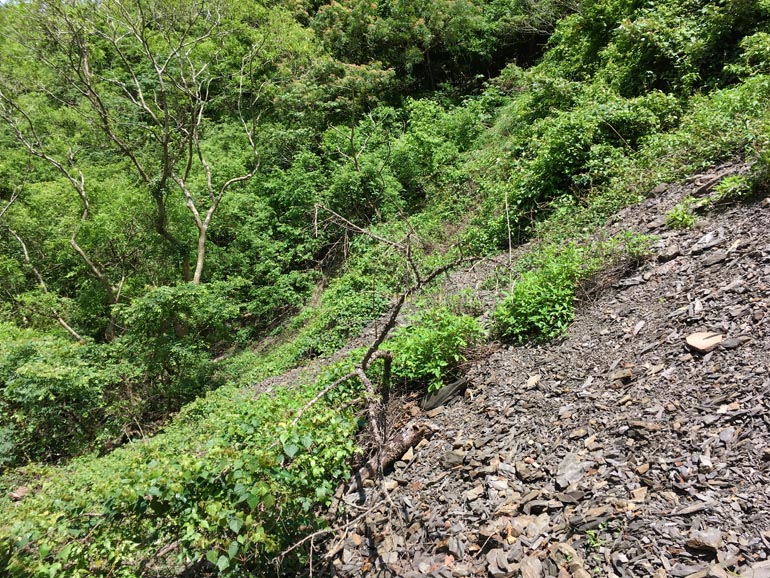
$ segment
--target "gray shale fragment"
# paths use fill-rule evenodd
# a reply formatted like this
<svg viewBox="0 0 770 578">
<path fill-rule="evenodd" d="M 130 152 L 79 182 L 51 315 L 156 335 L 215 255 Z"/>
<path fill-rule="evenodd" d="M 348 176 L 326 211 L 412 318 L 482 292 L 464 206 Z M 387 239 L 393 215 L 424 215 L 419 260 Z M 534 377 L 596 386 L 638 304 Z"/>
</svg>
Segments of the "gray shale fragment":
<svg viewBox="0 0 770 578">
<path fill-rule="evenodd" d="M 387 478 L 399 484 L 386 498 L 379 483 L 355 493 L 345 503 L 351 519 L 373 508 L 352 530 L 359 540 L 346 540 L 335 556 L 333 571 L 343 578 L 412 576 L 605 578 L 680 577 L 703 578 L 770 578 L 770 425 L 768 421 L 770 370 L 770 213 L 759 205 L 740 204 L 698 214 L 702 229 L 668 230 L 661 224 L 662 247 L 657 258 L 607 285 L 580 309 L 566 336 L 546 344 L 498 347 L 463 370 L 473 387 L 463 399 L 444 406 L 429 418 L 437 434 L 425 439 Z M 621 214 L 607 232 L 614 235 L 660 218 L 695 186 L 694 182 L 661 190 L 659 195 Z M 716 334 L 700 351 L 685 341 L 693 333 Z M 738 163 L 706 173 L 699 182 L 730 169 Z M 407 412 L 412 420 L 426 419 L 424 413 Z M 387 536 L 402 536 L 403 542 L 387 541 Z"/>
</svg>

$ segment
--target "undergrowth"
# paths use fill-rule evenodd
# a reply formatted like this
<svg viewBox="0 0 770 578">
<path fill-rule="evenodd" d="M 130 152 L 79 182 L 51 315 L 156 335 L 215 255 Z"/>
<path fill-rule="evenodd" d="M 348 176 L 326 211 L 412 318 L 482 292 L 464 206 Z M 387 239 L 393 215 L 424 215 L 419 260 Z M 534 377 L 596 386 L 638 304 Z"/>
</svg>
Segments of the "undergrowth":
<svg viewBox="0 0 770 578">
<path fill-rule="evenodd" d="M 0 519 L 4 520 L 0 551 L 0 561 L 8 577 L 44 576 L 135 576 L 157 571 L 156 564 L 172 569 L 207 560 L 225 576 L 242 576 L 245 572 L 270 573 L 273 558 L 320 522 L 315 508 L 328 503 L 339 480 L 347 475 L 350 459 L 358 452 L 353 437 L 359 426 L 353 401 L 361 394 L 355 381 L 336 390 L 321 403 L 301 411 L 318 390 L 337 377 L 344 367 L 331 367 L 317 382 L 279 389 L 268 395 L 225 387 L 187 406 L 163 435 L 133 443 L 104 457 L 82 457 L 64 468 L 51 468 L 35 474 L 45 476 L 45 485 L 34 485 L 31 494 L 18 504 L 7 501 L 0 504 Z M 284 561 L 284 572 L 300 567 L 304 559 L 302 549 Z M 159 551 L 167 555 L 156 560 Z"/>
<path fill-rule="evenodd" d="M 399 379 L 435 392 L 457 376 L 461 363 L 466 360 L 465 353 L 480 343 L 485 334 L 476 319 L 467 315 L 457 314 L 445 307 L 436 307 L 425 310 L 412 319 L 409 324 L 397 329 L 389 340 L 383 345 L 383 349 L 390 350 L 393 354 L 393 375 Z"/>
<path fill-rule="evenodd" d="M 512 288 L 497 306 L 494 315 L 494 332 L 498 337 L 518 343 L 549 340 L 559 336 L 565 331 L 574 318 L 577 299 L 582 290 L 584 296 L 598 274 L 621 263 L 639 263 L 649 252 L 650 238 L 641 235 L 624 234 L 604 241 L 587 241 L 581 244 L 574 242 L 563 244 L 547 243 L 538 246 L 518 263 L 519 271 Z"/>
<path fill-rule="evenodd" d="M 559 22 L 543 60 L 527 71 L 511 64 L 478 96 L 448 105 L 438 98 L 409 101 L 412 124 L 401 130 L 388 109 L 360 122 L 351 140 L 369 147 L 360 164 L 335 173 L 326 198 L 340 208 L 357 194 L 354 216 L 363 220 L 372 206 L 369 192 L 387 200 L 368 230 L 397 243 L 411 238 L 419 266 L 429 269 L 447 258 L 447 247 L 459 239 L 464 253 L 488 256 L 532 239 L 532 250 L 508 272 L 513 284 L 494 312 L 493 336 L 519 344 L 556 338 L 569 328 L 580 296 L 606 271 L 644 259 L 650 239 L 632 234 L 603 240 L 595 234 L 608 217 L 662 183 L 672 183 L 724 160 L 741 157 L 753 166 L 745 178 L 726 179 L 716 188 L 717 201 L 736 201 L 767 190 L 770 171 L 770 67 L 768 63 L 767 2 L 714 3 L 702 11 L 692 2 L 639 3 L 596 0 Z M 204 345 L 214 347 L 232 328 L 218 316 L 218 300 L 195 288 L 150 293 L 126 314 L 148 338 L 143 349 L 126 342 L 120 371 L 130 372 L 134 355 L 155 369 L 152 386 L 186 401 L 201 392 L 211 376 L 229 384 L 185 406 L 160 435 L 135 441 L 104 456 L 84 455 L 61 467 L 33 465 L 7 472 L 0 482 L 8 490 L 25 483 L 31 490 L 22 501 L 0 500 L 0 571 L 9 576 L 135 576 L 177 572 L 194 563 L 216 568 L 222 576 L 268 575 L 275 555 L 329 521 L 322 515 L 337 484 L 348 476 L 361 426 L 362 387 L 353 379 L 305 410 L 307 403 L 359 361 L 351 357 L 326 369 L 320 377 L 257 395 L 253 383 L 334 351 L 386 310 L 414 273 L 391 246 L 347 232 L 334 277 L 326 281 L 324 294 L 278 331 L 280 345 L 266 352 L 245 350 L 214 363 L 191 364 Z M 77 429 L 83 412 L 93 411 L 109 421 L 100 397 L 116 374 L 91 374 L 80 347 L 51 340 L 48 352 L 6 345 L 0 358 L 3 386 L 19 393 L 14 411 L 42 425 L 20 437 L 16 425 L 2 422 L 0 447 L 10 441 L 33 458 L 80 452 L 93 432 Z M 474 319 L 440 305 L 425 307 L 384 344 L 394 355 L 393 376 L 433 391 L 457 375 L 466 348 L 483 341 L 483 331 Z M 297 576 L 307 560 L 308 549 L 298 548 L 277 572 Z M 169 298 L 179 307 L 187 335 L 159 313 Z M 33 405 L 49 394 L 66 402 L 67 415 Z M 671 215 L 671 225 L 688 225 L 687 206 Z M 326 133 L 326 146 L 343 152 L 344 138 Z M 35 447 L 37 431 L 50 431 L 50 447 Z"/>
</svg>

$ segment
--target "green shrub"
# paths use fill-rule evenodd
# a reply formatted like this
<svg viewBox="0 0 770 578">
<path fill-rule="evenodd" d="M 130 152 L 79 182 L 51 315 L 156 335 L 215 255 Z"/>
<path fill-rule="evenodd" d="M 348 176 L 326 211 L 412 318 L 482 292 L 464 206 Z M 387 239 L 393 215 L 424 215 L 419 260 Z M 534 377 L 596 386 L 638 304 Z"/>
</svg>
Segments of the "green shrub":
<svg viewBox="0 0 770 578">
<path fill-rule="evenodd" d="M 671 227 L 677 229 L 685 229 L 693 227 L 696 221 L 696 218 L 693 212 L 693 207 L 695 200 L 691 197 L 687 197 L 681 202 L 674 206 L 666 215 L 666 224 Z"/>
<path fill-rule="evenodd" d="M 187 406 L 164 433 L 145 441 L 128 445 L 102 458 L 88 457 L 43 473 L 45 485 L 17 504 L 4 497 L 0 499 L 0 574 L 14 578 L 33 576 L 69 577 L 104 576 L 131 578 L 148 575 L 176 575 L 188 564 L 207 560 L 218 568 L 220 576 L 276 575 L 297 576 L 307 558 L 309 548 L 300 548 L 286 558 L 277 574 L 272 558 L 309 532 L 322 527 L 318 507 L 328 505 L 338 483 L 348 475 L 350 458 L 358 451 L 353 437 L 359 426 L 353 401 L 361 396 L 361 388 L 354 380 L 305 411 L 295 425 L 294 421 L 312 398 L 348 367 L 331 367 L 319 381 L 256 396 L 253 391 L 223 388 Z M 163 557 L 157 553 L 169 545 Z"/>
<path fill-rule="evenodd" d="M 572 243 L 560 250 L 548 248 L 541 267 L 523 273 L 516 282 L 513 289 L 496 308 L 494 316 L 496 332 L 500 337 L 520 343 L 530 340 L 547 340 L 558 336 L 565 330 L 574 317 L 575 288 L 583 267 L 583 250 Z"/>
<path fill-rule="evenodd" d="M 115 386 L 109 373 L 98 368 L 88 357 L 89 347 L 75 344 L 69 339 L 40 335 L 30 331 L 17 329 L 9 325 L 0 325 L 0 468 L 27 460 L 55 460 L 68 457 L 86 448 L 103 426 L 105 413 L 104 392 Z"/>
<path fill-rule="evenodd" d="M 766 74 L 770 73 L 770 33 L 766 32 L 758 32 L 750 36 L 746 37 L 741 41 L 740 45 L 743 51 L 739 62 L 727 66 L 725 71 L 744 77 L 760 74 Z"/>
<path fill-rule="evenodd" d="M 210 359 L 210 348 L 229 344 L 233 338 L 234 322 L 240 310 L 239 304 L 232 296 L 245 282 L 237 278 L 230 281 L 198 285 L 188 284 L 155 288 L 120 311 L 121 316 L 129 332 L 110 347 L 136 360 L 143 368 L 145 373 L 143 399 L 152 399 L 157 411 L 173 411 L 212 387 L 210 380 L 214 367 Z"/>
<path fill-rule="evenodd" d="M 752 183 L 748 176 L 742 175 L 728 175 L 721 180 L 714 188 L 713 194 L 711 198 L 713 202 L 722 202 L 737 201 L 746 197 L 752 192 Z"/>
<path fill-rule="evenodd" d="M 650 237 L 628 233 L 603 241 L 579 245 L 574 242 L 553 242 L 530 254 L 520 265 L 525 269 L 515 282 L 513 288 L 497 306 L 494 313 L 494 331 L 500 337 L 520 344 L 529 341 L 543 341 L 555 338 L 562 334 L 574 318 L 577 290 L 581 285 L 585 291 L 593 278 L 604 269 L 638 263 L 649 251 Z"/>
<path fill-rule="evenodd" d="M 428 391 L 437 391 L 449 380 L 456 377 L 461 362 L 465 360 L 465 351 L 479 343 L 483 336 L 483 331 L 475 319 L 466 315 L 456 315 L 446 308 L 440 307 L 435 309 L 431 309 L 412 320 L 410 324 L 398 330 L 383 347 L 393 352 L 393 375 L 401 380 L 427 385 Z"/>
</svg>

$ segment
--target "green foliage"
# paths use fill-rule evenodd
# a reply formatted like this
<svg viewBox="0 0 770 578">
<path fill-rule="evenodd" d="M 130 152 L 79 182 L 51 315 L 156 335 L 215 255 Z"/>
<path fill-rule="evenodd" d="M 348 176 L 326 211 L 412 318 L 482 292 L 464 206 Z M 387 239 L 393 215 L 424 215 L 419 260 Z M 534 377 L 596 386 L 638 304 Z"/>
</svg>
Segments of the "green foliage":
<svg viewBox="0 0 770 578">
<path fill-rule="evenodd" d="M 532 223 L 548 212 L 548 206 L 555 200 L 571 196 L 582 202 L 627 172 L 629 158 L 635 156 L 649 136 L 675 126 L 682 110 L 676 98 L 655 91 L 637 98 L 624 98 L 603 83 L 564 90 L 569 97 L 568 101 L 554 100 L 550 90 L 543 90 L 539 82 L 539 75 L 527 73 L 521 80 L 532 87 L 529 91 L 515 97 L 511 105 L 502 111 L 493 130 L 500 142 L 491 141 L 490 151 L 474 160 L 472 170 L 485 193 L 484 206 L 478 221 L 498 249 L 507 246 L 509 234 L 516 240 L 527 237 Z"/>
<path fill-rule="evenodd" d="M 524 272 L 516 282 L 513 289 L 495 309 L 495 324 L 497 335 L 521 344 L 527 340 L 547 340 L 558 336 L 565 331 L 574 316 L 574 307 L 576 283 L 580 277 L 596 269 L 596 263 L 585 263 L 583 250 L 572 243 L 562 248 L 548 247 L 542 259 L 542 266 L 537 269 Z"/>
<path fill-rule="evenodd" d="M 410 321 L 409 325 L 398 329 L 383 347 L 393 352 L 393 375 L 405 381 L 427 385 L 427 391 L 436 391 L 456 376 L 460 365 L 465 359 L 465 352 L 477 345 L 483 337 L 483 331 L 475 319 L 467 315 L 458 315 L 443 307 L 429 309 Z"/>
<path fill-rule="evenodd" d="M 742 39 L 764 29 L 770 15 L 766 3 L 747 1 L 713 3 L 696 0 L 681 2 L 670 0 L 646 4 L 635 0 L 594 0 L 581 3 L 577 14 L 561 20 L 550 42 L 550 48 L 544 60 L 552 72 L 576 80 L 583 80 L 595 74 L 624 96 L 634 97 L 656 89 L 668 93 L 691 94 L 700 87 L 722 86 L 729 77 L 724 75 L 724 66 L 734 63 L 739 53 L 739 44 Z"/>
<path fill-rule="evenodd" d="M 590 284 L 593 278 L 606 268 L 610 268 L 624 262 L 637 262 L 648 253 L 649 238 L 629 234 L 603 241 L 583 244 L 573 242 L 545 244 L 521 263 L 526 268 L 515 281 L 512 289 L 497 306 L 494 313 L 495 332 L 499 337 L 520 344 L 530 340 L 541 341 L 552 339 L 562 334 L 574 318 L 578 290 L 582 284 Z"/>
<path fill-rule="evenodd" d="M 770 74 L 770 32 L 761 31 L 741 39 L 740 45 L 742 52 L 740 58 L 737 62 L 730 64 L 725 67 L 726 71 L 745 78 L 760 74 Z"/>
<path fill-rule="evenodd" d="M 768 134 L 765 122 L 770 94 L 770 77 L 759 75 L 731 88 L 716 90 L 708 95 L 692 98 L 690 110 L 682 119 L 676 130 L 665 133 L 654 134 L 644 139 L 644 145 L 635 163 L 632 174 L 651 175 L 658 182 L 680 178 L 734 156 L 746 154 L 753 155 L 755 147 L 763 148 Z"/>
<path fill-rule="evenodd" d="M 600 548 L 604 545 L 602 540 L 597 530 L 587 530 L 585 535 L 586 545 L 589 549 L 593 549 L 595 550 Z"/>
<path fill-rule="evenodd" d="M 749 177 L 742 175 L 728 175 L 715 185 L 712 197 L 712 202 L 725 202 L 736 201 L 748 197 L 752 190 L 752 183 Z"/>
<path fill-rule="evenodd" d="M 68 337 L 41 334 L 7 325 L 0 330 L 0 426 L 3 451 L 0 457 L 0 466 L 25 460 L 57 461 L 109 442 L 121 432 L 131 431 L 137 423 L 161 419 L 198 395 L 216 386 L 208 349 L 228 339 L 238 310 L 230 294 L 243 283 L 233 282 L 162 287 L 148 293 L 123 311 L 122 318 L 132 332 L 109 344 L 76 344 Z"/>
<path fill-rule="evenodd" d="M 14 323 L 0 325 L 0 468 L 35 460 L 60 461 L 92 449 L 107 450 L 165 424 L 164 433 L 97 457 L 82 457 L 61 468 L 30 466 L 8 473 L 3 487 L 40 476 L 42 486 L 18 504 L 0 498 L 0 573 L 12 576 L 126 576 L 178 574 L 188 562 L 208 561 L 223 575 L 266 575 L 275 553 L 324 523 L 316 517 L 354 457 L 360 383 L 349 381 L 296 420 L 303 407 L 324 387 L 351 369 L 352 359 L 328 368 L 317 382 L 257 395 L 252 384 L 313 357 L 330 355 L 381 313 L 414 278 L 397 251 L 328 221 L 319 203 L 386 239 L 413 241 L 413 257 L 421 268 L 443 263 L 445 248 L 462 235 L 466 250 L 487 254 L 535 237 L 537 248 L 510 273 L 516 282 L 495 313 L 495 334 L 516 343 L 553 338 L 570 325 L 579 296 L 606 271 L 643 258 L 647 241 L 637 237 L 588 242 L 597 225 L 656 186 L 737 156 L 754 164 L 746 177 L 727 177 L 715 189 L 714 199 L 737 200 L 768 191 L 769 160 L 768 1 L 496 0 L 266 3 L 221 0 L 206 4 L 218 18 L 195 18 L 190 2 L 148 2 L 153 25 L 143 29 L 149 49 L 163 53 L 186 33 L 199 34 L 213 23 L 215 32 L 190 48 L 188 64 L 173 58 L 161 79 L 126 30 L 126 15 L 116 3 L 0 4 L 0 75 L 4 94 L 30 113 L 29 121 L 3 99 L 0 129 L 0 212 L 14 190 L 23 193 L 0 221 L 0 319 Z M 390 340 L 396 377 L 435 389 L 456 375 L 465 348 L 483 337 L 474 319 L 439 308 L 420 315 Z M 202 285 L 186 284 L 198 230 L 189 209 L 208 209 L 207 170 L 197 153 L 183 163 L 191 100 L 204 85 L 207 95 L 197 135 L 215 189 L 255 163 L 241 121 L 251 129 L 261 166 L 253 178 L 230 189 L 210 221 Z M 86 39 L 90 66 L 106 99 L 106 117 L 62 71 L 77 53 L 76 39 Z M 33 141 L 85 183 L 90 209 L 82 220 L 82 200 L 63 173 L 20 144 L 12 124 L 18 121 Z M 201 85 L 168 82 L 189 64 L 209 75 Z M 58 314 L 88 339 L 75 345 L 54 322 Z M 297 576 L 309 553 L 299 549 L 281 572 Z M 184 175 L 193 195 L 188 202 L 162 162 L 177 176 Z M 503 72 L 476 95 L 467 94 L 497 68 Z M 101 129 L 107 121 L 135 159 Z M 81 35 L 60 32 L 66 15 Z M 179 130 L 166 135 L 160 127 L 177 119 Z M 11 229 L 28 243 L 26 258 Z M 258 347 L 233 350 L 269 335 Z M 90 260 L 76 253 L 70 239 L 76 240 Z M 148 109 L 135 107 L 140 88 Z M 229 384 L 181 408 L 222 383 Z M 531 66 L 544 45 L 545 58 Z M 129 59 L 115 57 L 118 45 Z"/>
<path fill-rule="evenodd" d="M 152 402 L 160 414 L 174 410 L 214 386 L 210 379 L 214 368 L 208 352 L 213 348 L 229 342 L 240 309 L 236 301 L 237 291 L 244 288 L 245 282 L 237 278 L 226 282 L 216 282 L 203 285 L 187 284 L 154 288 L 129 306 L 121 310 L 121 318 L 129 330 L 128 334 L 112 345 L 113 349 L 129 355 L 143 368 L 146 383 L 150 386 L 145 399 Z"/>
<path fill-rule="evenodd" d="M 116 385 L 112 374 L 93 363 L 88 346 L 74 344 L 67 338 L 41 335 L 0 323 L 0 469 L 23 460 L 55 460 L 70 456 L 86 448 L 105 425 L 105 392 Z"/>
<path fill-rule="evenodd" d="M 693 212 L 693 207 L 696 200 L 691 197 L 687 197 L 681 202 L 674 206 L 666 215 L 666 224 L 672 228 L 681 229 L 685 229 L 693 227 L 696 222 L 696 218 Z"/>
<path fill-rule="evenodd" d="M 424 82 L 429 79 L 445 80 L 448 76 L 471 72 L 470 63 L 482 61 L 488 58 L 493 38 L 482 9 L 471 0 L 451 1 L 431 1 L 421 0 L 405 3 L 391 0 L 375 3 L 362 0 L 343 0 L 322 5 L 314 16 L 313 27 L 326 44 L 340 59 L 361 64 L 378 61 L 396 69 L 401 77 L 405 77 L 412 82 Z"/>
<path fill-rule="evenodd" d="M 199 339 L 214 343 L 224 338 L 230 329 L 228 324 L 238 315 L 238 306 L 227 296 L 243 285 L 244 281 L 236 278 L 227 282 L 212 283 L 203 285 L 185 284 L 174 286 L 165 286 L 154 288 L 126 308 L 122 316 L 134 335 L 153 341 L 153 347 L 171 341 L 173 337 Z"/>
<path fill-rule="evenodd" d="M 165 433 L 145 443 L 136 443 L 116 451 L 106 458 L 85 458 L 58 472 L 51 472 L 47 487 L 14 506 L 7 499 L 0 502 L 3 541 L 0 550 L 0 567 L 7 576 L 47 575 L 56 576 L 140 576 L 150 562 L 158 568 L 178 568 L 186 561 L 208 560 L 219 567 L 221 576 L 240 576 L 248 572 L 273 572 L 272 557 L 302 535 L 303 528 L 317 528 L 315 506 L 328 503 L 339 480 L 347 474 L 347 461 L 357 450 L 351 438 L 358 425 L 353 410 L 339 410 L 340 405 L 361 394 L 354 384 L 337 392 L 337 398 L 310 407 L 294 426 L 296 413 L 337 374 L 332 370 L 316 384 L 277 390 L 273 394 L 256 397 L 251 393 L 225 388 L 187 407 Z M 294 575 L 307 552 L 302 549 L 284 562 L 282 575 Z M 178 539 L 178 546 L 165 558 L 156 558 L 159 549 Z"/>
<path fill-rule="evenodd" d="M 356 269 L 349 271 L 344 275 L 331 281 L 318 307 L 310 307 L 300 313 L 295 323 L 310 321 L 293 345 L 299 349 L 298 358 L 310 358 L 329 355 L 336 351 L 350 338 L 357 334 L 366 324 L 384 313 L 390 302 L 389 297 L 393 290 L 393 278 L 401 266 L 392 254 L 387 259 L 382 253 L 382 247 L 369 247 L 368 253 L 360 254 Z M 368 240 L 360 239 L 359 248 Z"/>
</svg>

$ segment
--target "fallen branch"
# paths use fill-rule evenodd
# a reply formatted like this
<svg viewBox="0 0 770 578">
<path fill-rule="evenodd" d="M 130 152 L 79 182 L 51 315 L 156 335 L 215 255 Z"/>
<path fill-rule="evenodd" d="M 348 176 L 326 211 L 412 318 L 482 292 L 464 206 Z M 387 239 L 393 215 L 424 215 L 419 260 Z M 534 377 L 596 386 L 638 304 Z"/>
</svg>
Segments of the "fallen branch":
<svg viewBox="0 0 770 578">
<path fill-rule="evenodd" d="M 344 524 L 318 530 L 302 538 L 284 550 L 275 557 L 273 561 L 276 566 L 280 566 L 283 560 L 292 552 L 302 546 L 309 541 L 312 541 L 319 537 L 331 534 L 335 534 L 341 531 L 345 531 L 351 527 L 373 511 L 377 507 L 374 505 L 364 511 L 354 518 L 348 521 Z"/>
<path fill-rule="evenodd" d="M 383 446 L 382 451 L 370 458 L 352 477 L 349 483 L 347 494 L 360 490 L 366 480 L 373 479 L 401 458 L 406 451 L 417 444 L 423 439 L 432 435 L 434 430 L 425 423 L 410 423 Z"/>
<path fill-rule="evenodd" d="M 303 406 L 292 421 L 292 427 L 296 426 L 308 411 L 336 388 L 354 378 L 359 379 L 366 392 L 369 423 L 376 448 L 369 460 L 344 484 L 335 493 L 327 513 L 327 518 L 332 519 L 337 516 L 340 503 L 345 494 L 362 490 L 366 481 L 376 479 L 409 449 L 434 432 L 426 423 L 410 423 L 393 437 L 388 438 L 385 411 L 388 401 L 392 360 L 392 352 L 379 349 L 396 326 L 402 309 L 408 298 L 443 274 L 463 264 L 478 260 L 478 258 L 461 256 L 446 265 L 435 268 L 426 275 L 422 275 L 412 252 L 413 231 L 406 235 L 403 241 L 395 242 L 377 235 L 351 222 L 335 212 L 322 206 L 316 206 L 316 228 L 318 220 L 318 212 L 322 210 L 331 215 L 331 220 L 341 226 L 347 231 L 366 235 L 402 252 L 412 281 L 398 296 L 392 307 L 385 323 L 363 355 L 361 362 L 348 373 L 325 387 Z M 314 544 L 314 539 L 348 529 L 372 510 L 367 509 L 345 524 L 317 531 L 304 537 L 280 553 L 274 560 L 279 565 L 287 555 L 308 542 Z M 367 374 L 373 363 L 379 360 L 383 360 L 383 369 L 380 383 L 376 386 Z M 327 559 L 334 555 L 327 550 Z"/>
</svg>

